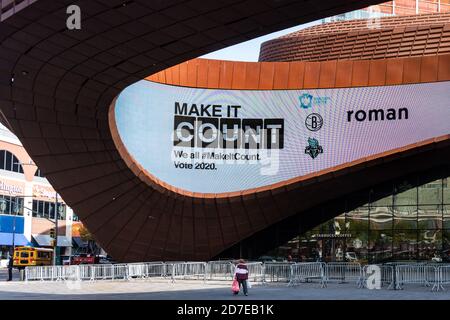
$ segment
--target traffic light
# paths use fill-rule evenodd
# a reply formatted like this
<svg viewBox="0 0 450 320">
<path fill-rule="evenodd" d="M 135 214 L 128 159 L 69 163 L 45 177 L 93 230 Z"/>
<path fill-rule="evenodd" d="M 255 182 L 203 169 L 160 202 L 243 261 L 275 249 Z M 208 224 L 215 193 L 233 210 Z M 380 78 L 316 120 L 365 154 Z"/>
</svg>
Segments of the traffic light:
<svg viewBox="0 0 450 320">
<path fill-rule="evenodd" d="M 55 228 L 51 228 L 50 231 L 50 237 L 54 239 L 56 239 L 56 232 Z"/>
</svg>

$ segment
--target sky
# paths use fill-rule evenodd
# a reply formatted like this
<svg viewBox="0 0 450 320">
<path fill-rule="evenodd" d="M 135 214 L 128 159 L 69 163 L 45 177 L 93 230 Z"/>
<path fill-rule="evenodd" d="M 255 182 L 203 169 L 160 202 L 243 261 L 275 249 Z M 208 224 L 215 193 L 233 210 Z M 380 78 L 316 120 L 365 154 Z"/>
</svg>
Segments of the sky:
<svg viewBox="0 0 450 320">
<path fill-rule="evenodd" d="M 276 38 L 286 34 L 290 33 L 315 25 L 319 24 L 321 20 L 316 21 L 312 22 L 280 31 L 270 34 L 248 41 L 223 49 L 203 56 L 201 58 L 224 60 L 241 61 L 255 62 L 258 61 L 260 49 L 261 44 L 266 41 Z"/>
</svg>

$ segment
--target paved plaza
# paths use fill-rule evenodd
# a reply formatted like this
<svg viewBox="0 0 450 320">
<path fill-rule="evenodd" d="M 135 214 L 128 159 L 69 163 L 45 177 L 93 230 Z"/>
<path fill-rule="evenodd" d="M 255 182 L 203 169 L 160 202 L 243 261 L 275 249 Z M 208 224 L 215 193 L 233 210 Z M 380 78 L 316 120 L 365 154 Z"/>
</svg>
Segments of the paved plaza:
<svg viewBox="0 0 450 320">
<path fill-rule="evenodd" d="M 385 289 L 377 290 L 359 289 L 353 284 L 331 284 L 326 288 L 322 288 L 316 283 L 301 284 L 294 287 L 289 287 L 285 284 L 254 285 L 248 297 L 241 295 L 233 296 L 230 289 L 230 284 L 225 281 L 206 282 L 198 281 L 179 280 L 174 283 L 166 280 L 155 279 L 151 280 L 80 282 L 0 282 L 0 299 L 39 299 L 44 300 L 49 299 L 72 300 L 76 299 L 85 300 L 118 299 L 141 300 L 239 300 L 351 300 L 396 300 L 401 299 L 450 300 L 450 291 L 431 292 L 431 288 L 411 285 L 406 286 L 404 290 L 389 290 Z"/>
</svg>

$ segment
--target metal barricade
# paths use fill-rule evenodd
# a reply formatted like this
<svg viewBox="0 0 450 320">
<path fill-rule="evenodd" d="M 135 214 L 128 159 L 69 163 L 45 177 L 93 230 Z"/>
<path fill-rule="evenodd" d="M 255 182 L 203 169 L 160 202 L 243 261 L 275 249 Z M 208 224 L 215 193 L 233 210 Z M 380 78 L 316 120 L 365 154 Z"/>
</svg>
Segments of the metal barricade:
<svg viewBox="0 0 450 320">
<path fill-rule="evenodd" d="M 246 264 L 249 274 L 249 278 L 248 276 L 249 281 L 256 282 L 263 282 L 264 278 L 264 270 L 263 263 L 261 262 L 248 262 Z"/>
<path fill-rule="evenodd" d="M 235 266 L 230 261 L 213 261 L 208 263 L 202 262 L 143 263 L 95 265 L 49 266 L 29 267 L 25 268 L 24 281 L 80 281 L 121 280 L 160 278 L 166 278 L 168 275 L 173 283 L 176 279 L 191 280 L 231 280 L 234 274 Z M 357 263 L 324 263 L 320 262 L 300 263 L 275 263 L 247 262 L 250 281 L 266 283 L 273 282 L 288 282 L 288 287 L 304 282 L 318 281 L 322 287 L 326 287 L 328 283 L 333 281 L 341 283 L 354 280 L 359 288 L 367 287 L 367 281 L 371 275 L 367 272 L 370 265 L 362 267 Z M 421 263 L 399 264 L 400 263 L 377 265 L 381 272 L 381 286 L 390 289 L 402 289 L 405 284 L 420 284 L 428 287 L 432 286 L 433 291 L 445 290 L 444 285 L 450 285 L 450 265 L 441 265 Z"/>
<path fill-rule="evenodd" d="M 90 280 L 92 279 L 93 269 L 94 266 L 92 265 L 78 265 L 79 273 L 79 280 L 84 281 Z"/>
<path fill-rule="evenodd" d="M 318 280 L 322 288 L 325 287 L 325 264 L 320 262 L 311 262 L 309 263 L 296 263 L 291 265 L 291 269 L 290 280 L 288 286 L 292 286 L 302 282 L 310 282 L 314 280 Z"/>
<path fill-rule="evenodd" d="M 437 267 L 436 268 L 436 272 L 438 280 L 433 286 L 432 291 L 435 291 L 446 290 L 444 286 L 450 284 L 450 265 L 446 264 L 447 265 L 441 265 Z"/>
<path fill-rule="evenodd" d="M 139 278 L 145 278 L 146 276 L 146 267 L 144 263 L 132 263 L 127 265 L 127 275 L 128 279 Z"/>
<path fill-rule="evenodd" d="M 91 268 L 90 276 L 90 281 L 103 280 L 113 280 L 114 276 L 113 265 L 92 265 Z"/>
<path fill-rule="evenodd" d="M 435 266 L 423 264 L 417 265 L 408 264 L 410 265 L 396 265 L 395 267 L 396 281 L 395 288 L 401 290 L 403 285 L 408 284 L 419 284 L 428 287 L 432 284 L 435 289 L 435 284 L 439 283 L 439 276 Z"/>
<path fill-rule="evenodd" d="M 290 281 L 291 271 L 291 267 L 292 263 L 265 263 L 264 266 L 264 277 L 263 282 L 266 283 L 270 282 L 272 283 L 279 282 L 283 282 L 287 283 Z"/>
<path fill-rule="evenodd" d="M 112 265 L 113 273 L 113 280 L 117 280 L 120 279 L 124 280 L 128 279 L 128 268 L 127 264 L 114 264 Z"/>
<path fill-rule="evenodd" d="M 231 261 L 211 261 L 207 263 L 207 280 L 231 280 L 233 279 L 233 275 L 234 267 Z"/>
<path fill-rule="evenodd" d="M 325 287 L 330 282 L 335 282 L 344 283 L 347 281 L 354 281 L 358 286 L 362 275 L 362 269 L 360 263 L 345 262 L 340 263 L 330 263 L 326 264 L 325 273 Z"/>
<path fill-rule="evenodd" d="M 165 264 L 161 262 L 157 263 L 144 263 L 144 273 L 143 277 L 147 279 L 150 278 L 165 278 L 167 275 L 167 271 L 166 264 Z"/>
<path fill-rule="evenodd" d="M 171 278 L 173 283 L 177 279 L 184 279 L 182 280 L 193 279 L 197 280 L 201 279 L 206 282 L 206 270 L 207 264 L 204 262 L 185 262 L 183 263 L 173 263 L 169 264 L 169 269 L 171 273 Z"/>
</svg>

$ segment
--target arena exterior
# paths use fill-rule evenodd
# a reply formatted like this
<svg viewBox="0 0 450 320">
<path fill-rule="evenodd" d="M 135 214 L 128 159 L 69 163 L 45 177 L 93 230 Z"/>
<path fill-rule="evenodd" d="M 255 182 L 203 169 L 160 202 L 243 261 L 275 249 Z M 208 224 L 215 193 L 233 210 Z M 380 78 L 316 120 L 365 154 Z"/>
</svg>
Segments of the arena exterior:
<svg viewBox="0 0 450 320">
<path fill-rule="evenodd" d="M 17 135 L 34 161 L 107 252 L 119 261 L 203 260 L 240 255 L 254 257 L 333 217 L 367 203 L 366 199 L 352 196 L 414 174 L 436 178 L 448 177 L 450 158 L 450 131 L 448 102 L 450 98 L 450 22 L 447 14 L 424 15 L 413 18 L 381 18 L 376 28 L 364 21 L 336 23 L 312 28 L 299 34 L 274 40 L 264 45 L 259 63 L 188 59 L 276 30 L 367 6 L 381 1 L 263 1 L 192 2 L 104 1 L 76 1 L 83 9 L 83 29 L 76 31 L 65 30 L 65 1 L 46 1 L 38 0 L 1 21 L 1 67 L 0 105 L 3 123 Z M 228 149 L 254 156 L 230 163 L 212 153 L 227 155 Z M 239 133 L 228 135 L 230 127 L 240 129 Z M 380 192 L 372 201 L 387 195 Z"/>
</svg>

